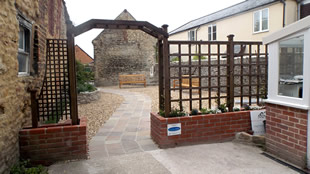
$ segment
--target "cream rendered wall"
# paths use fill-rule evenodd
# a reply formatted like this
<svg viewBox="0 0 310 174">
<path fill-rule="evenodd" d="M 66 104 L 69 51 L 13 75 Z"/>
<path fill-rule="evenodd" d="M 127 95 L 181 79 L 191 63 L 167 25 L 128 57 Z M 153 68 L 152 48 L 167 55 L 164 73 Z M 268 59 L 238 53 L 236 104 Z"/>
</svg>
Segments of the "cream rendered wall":
<svg viewBox="0 0 310 174">
<path fill-rule="evenodd" d="M 190 30 L 197 30 L 197 40 L 208 41 L 208 26 L 212 24 L 216 24 L 217 28 L 217 41 L 226 41 L 228 40 L 227 36 L 231 34 L 235 34 L 234 41 L 262 41 L 262 38 L 274 32 L 283 28 L 283 4 L 278 2 L 264 6 L 236 15 L 213 22 L 195 28 Z M 264 32 L 254 33 L 253 30 L 253 15 L 255 11 L 261 10 L 266 8 L 270 9 L 269 10 L 269 30 Z M 286 0 L 286 25 L 293 23 L 297 20 L 297 3 L 293 0 Z M 175 40 L 188 40 L 188 30 L 170 36 L 169 39 L 170 41 Z M 170 53 L 177 53 L 178 51 L 177 45 L 170 47 Z M 182 53 L 188 53 L 188 47 L 182 45 Z M 195 46 L 191 46 L 191 53 L 195 52 L 196 48 Z M 225 52 L 227 48 L 221 47 L 221 52 Z M 213 46 L 212 53 L 218 49 Z M 206 50 L 202 49 L 202 52 L 206 52 Z M 182 60 L 186 59 L 185 56 Z"/>
<path fill-rule="evenodd" d="M 296 21 L 297 21 L 297 8 L 298 8 L 297 4 L 295 0 L 287 0 L 286 3 L 286 19 L 285 24 L 288 25 Z"/>
<path fill-rule="evenodd" d="M 263 37 L 267 36 L 269 34 L 282 28 L 283 18 L 283 3 L 278 2 L 261 7 L 257 8 L 253 10 L 220 20 L 203 25 L 198 29 L 198 33 L 197 40 L 204 40 L 204 41 L 208 40 L 208 26 L 212 24 L 217 24 L 217 41 L 223 41 L 227 40 L 227 35 L 231 34 L 235 34 L 234 40 L 255 41 L 261 41 Z M 253 14 L 254 12 L 265 8 L 269 8 L 269 30 L 265 32 L 257 33 L 253 33 Z M 297 20 L 297 3 L 293 0 L 286 0 L 286 25 L 291 24 Z M 188 30 L 170 36 L 168 40 L 188 40 Z"/>
</svg>

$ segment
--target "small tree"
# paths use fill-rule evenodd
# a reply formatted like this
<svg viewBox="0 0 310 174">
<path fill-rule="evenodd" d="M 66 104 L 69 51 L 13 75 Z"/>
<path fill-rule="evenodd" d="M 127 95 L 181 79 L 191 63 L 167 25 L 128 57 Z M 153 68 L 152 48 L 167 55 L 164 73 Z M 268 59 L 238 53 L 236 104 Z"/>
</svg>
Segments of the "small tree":
<svg viewBox="0 0 310 174">
<path fill-rule="evenodd" d="M 84 65 L 78 61 L 76 61 L 76 69 L 77 85 L 77 89 L 78 93 L 83 92 L 89 91 L 87 92 L 95 91 L 96 89 L 93 85 L 89 83 L 94 80 L 94 74 L 90 68 L 86 65 Z"/>
</svg>

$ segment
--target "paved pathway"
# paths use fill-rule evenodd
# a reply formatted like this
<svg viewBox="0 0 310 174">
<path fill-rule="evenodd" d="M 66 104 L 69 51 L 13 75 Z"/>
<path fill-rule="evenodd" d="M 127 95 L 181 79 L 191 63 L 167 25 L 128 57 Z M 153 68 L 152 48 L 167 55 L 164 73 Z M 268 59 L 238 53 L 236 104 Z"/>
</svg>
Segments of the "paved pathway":
<svg viewBox="0 0 310 174">
<path fill-rule="evenodd" d="M 112 93 L 120 95 L 124 97 L 124 102 L 120 106 L 113 114 L 110 118 L 93 138 L 90 142 L 89 147 L 89 152 L 90 158 L 103 157 L 108 157 L 113 156 L 133 153 L 153 150 L 158 149 L 150 137 L 150 123 L 151 101 L 150 97 L 147 96 L 140 93 L 129 92 L 125 90 L 111 89 L 105 89 L 100 89 L 105 92 Z"/>
<path fill-rule="evenodd" d="M 245 174 L 252 173 L 263 174 L 267 173 L 280 174 L 293 174 L 298 173 L 262 155 L 261 150 L 255 147 L 232 143 L 232 142 L 212 144 L 206 144 L 164 149 L 158 149 L 150 138 L 150 123 L 151 100 L 148 96 L 138 93 L 127 92 L 126 90 L 110 89 L 102 89 L 103 91 L 122 95 L 125 99 L 123 103 L 103 126 L 90 142 L 89 149 L 90 159 L 71 162 L 60 162 L 49 167 L 50 174 L 113 174 L 202 174 L 206 173 L 215 174 L 219 173 L 226 174 Z"/>
</svg>

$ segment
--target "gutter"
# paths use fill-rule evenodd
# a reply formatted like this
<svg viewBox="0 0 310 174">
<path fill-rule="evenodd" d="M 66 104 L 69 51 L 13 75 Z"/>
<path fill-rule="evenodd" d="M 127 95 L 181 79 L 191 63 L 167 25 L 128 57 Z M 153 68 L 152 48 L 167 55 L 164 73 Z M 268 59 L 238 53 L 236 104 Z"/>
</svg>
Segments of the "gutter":
<svg viewBox="0 0 310 174">
<path fill-rule="evenodd" d="M 282 23 L 284 29 L 285 26 L 287 24 L 285 23 L 286 15 L 286 4 L 285 0 L 280 0 L 280 1 L 283 5 L 283 25 Z"/>
</svg>

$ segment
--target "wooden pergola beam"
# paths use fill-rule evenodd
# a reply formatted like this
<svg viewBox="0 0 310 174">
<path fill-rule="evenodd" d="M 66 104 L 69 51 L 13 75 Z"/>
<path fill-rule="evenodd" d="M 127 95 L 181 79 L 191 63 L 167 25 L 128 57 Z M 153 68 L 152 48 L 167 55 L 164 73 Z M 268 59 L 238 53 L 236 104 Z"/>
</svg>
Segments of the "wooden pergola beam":
<svg viewBox="0 0 310 174">
<path fill-rule="evenodd" d="M 169 37 L 168 33 L 157 27 L 145 21 L 136 21 L 116 20 L 112 20 L 96 19 L 92 19 L 88 21 L 75 27 L 72 30 L 72 31 L 76 37 L 77 36 L 94 28 L 109 29 L 139 29 L 156 38 L 160 37 L 161 35 L 165 37 Z"/>
</svg>

